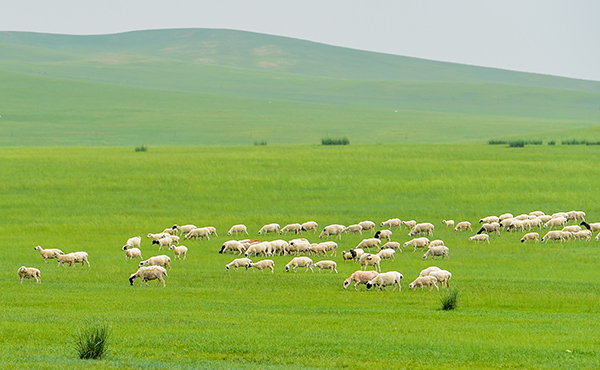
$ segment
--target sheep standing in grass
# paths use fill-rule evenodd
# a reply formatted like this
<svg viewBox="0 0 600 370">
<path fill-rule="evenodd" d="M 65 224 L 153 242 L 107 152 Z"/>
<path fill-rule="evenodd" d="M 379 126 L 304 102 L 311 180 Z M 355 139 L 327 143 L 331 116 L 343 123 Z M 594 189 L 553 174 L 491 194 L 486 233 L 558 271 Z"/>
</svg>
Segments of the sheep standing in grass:
<svg viewBox="0 0 600 370">
<path fill-rule="evenodd" d="M 454 220 L 445 220 L 445 218 L 442 222 L 446 227 L 446 228 L 450 227 L 454 227 L 455 225 L 455 224 Z"/>
<path fill-rule="evenodd" d="M 429 276 L 430 274 L 431 273 L 437 271 L 442 271 L 439 267 L 435 266 L 431 266 L 421 271 L 419 276 L 423 277 L 424 276 Z"/>
<path fill-rule="evenodd" d="M 160 239 L 151 241 L 154 246 L 155 244 L 159 246 L 159 250 L 160 250 L 164 247 L 168 248 L 169 247 L 173 244 L 173 239 L 170 237 L 165 237 Z M 189 234 L 190 233 L 186 234 L 189 235 Z"/>
<path fill-rule="evenodd" d="M 535 232 L 530 232 L 532 233 L 528 233 L 523 236 L 520 241 L 523 242 L 529 241 L 530 240 L 534 240 L 536 243 L 539 242 L 539 233 Z"/>
<path fill-rule="evenodd" d="M 231 227 L 227 234 L 230 236 L 231 235 L 235 233 L 236 235 L 239 233 L 244 233 L 247 235 L 249 235 L 247 231 L 247 230 L 246 226 L 242 224 L 238 224 Z"/>
<path fill-rule="evenodd" d="M 491 223 L 496 222 L 497 224 L 500 220 L 499 217 L 495 216 L 488 216 L 479 220 L 479 223 Z"/>
<path fill-rule="evenodd" d="M 323 260 L 317 262 L 312 265 L 313 268 L 318 266 L 320 272 L 324 269 L 328 269 L 332 270 L 330 271 L 331 273 L 335 271 L 337 273 L 338 273 L 337 268 L 337 263 L 333 261 L 329 260 Z"/>
<path fill-rule="evenodd" d="M 402 221 L 398 218 L 391 218 L 393 219 L 389 219 L 383 222 L 381 222 L 380 227 L 388 227 L 386 228 L 391 229 L 394 227 L 400 228 L 402 224 Z"/>
<path fill-rule="evenodd" d="M 370 248 L 379 248 L 381 241 L 379 238 L 367 238 L 369 239 L 364 239 L 358 244 L 356 248 L 365 249 L 369 250 L 370 252 Z"/>
<path fill-rule="evenodd" d="M 132 248 L 127 246 L 123 246 L 122 249 L 122 250 L 126 251 L 126 260 L 132 259 L 134 258 L 138 258 L 142 259 L 141 250 L 138 248 Z"/>
<path fill-rule="evenodd" d="M 251 259 L 247 258 L 237 258 L 225 266 L 226 270 L 229 271 L 231 267 L 234 267 L 237 272 L 239 267 L 246 267 L 246 271 L 252 264 L 253 263 Z"/>
<path fill-rule="evenodd" d="M 572 234 L 574 238 L 575 239 L 582 240 L 584 239 L 588 241 L 592 240 L 591 239 L 592 233 L 590 230 L 580 230 L 582 231 L 574 232 Z"/>
<path fill-rule="evenodd" d="M 324 235 L 328 240 L 329 236 L 333 235 L 338 237 L 338 239 L 341 239 L 341 236 L 345 227 L 344 225 L 333 224 L 325 227 L 322 231 L 319 236 L 319 239 L 322 239 Z"/>
<path fill-rule="evenodd" d="M 401 222 L 406 228 L 411 229 L 417 225 L 417 222 L 414 220 L 409 220 L 407 221 L 403 221 Z"/>
<path fill-rule="evenodd" d="M 565 240 L 565 236 L 562 231 L 558 230 L 552 230 L 545 233 L 547 234 L 542 237 L 542 243 L 546 243 L 548 240 L 557 241 L 561 241 L 561 242 Z"/>
<path fill-rule="evenodd" d="M 415 238 L 411 240 L 404 243 L 403 248 L 405 248 L 411 244 L 414 248 L 414 252 L 416 252 L 418 247 L 419 248 L 424 248 L 428 246 L 430 241 L 428 238 L 424 237 L 419 237 L 421 238 Z"/>
<path fill-rule="evenodd" d="M 355 272 L 348 278 L 343 282 L 343 289 L 347 289 L 351 282 L 355 281 L 354 287 L 357 292 L 359 290 L 358 286 L 361 284 L 365 284 L 376 277 L 379 273 L 376 271 L 365 271 L 359 270 Z"/>
<path fill-rule="evenodd" d="M 568 225 L 570 226 L 566 226 L 560 231 L 563 231 L 573 233 L 577 232 L 582 231 L 582 230 L 581 226 L 577 225 Z"/>
<path fill-rule="evenodd" d="M 186 246 L 180 245 L 182 246 L 177 246 L 171 245 L 169 248 L 169 250 L 173 250 L 175 259 L 186 259 L 188 249 Z M 183 258 L 180 257 L 184 256 L 183 257 Z"/>
<path fill-rule="evenodd" d="M 585 226 L 584 227 L 592 232 L 600 231 L 600 222 L 593 223 L 589 224 L 584 221 L 583 220 L 580 224 L 581 226 Z"/>
<path fill-rule="evenodd" d="M 402 274 L 396 271 L 389 271 L 391 272 L 381 273 L 366 283 L 367 290 L 369 290 L 374 286 L 378 286 L 378 290 L 381 290 L 383 286 L 387 291 L 387 285 L 394 285 L 393 291 L 395 290 L 397 285 L 399 292 L 401 289 L 401 280 L 404 276 Z"/>
<path fill-rule="evenodd" d="M 426 234 L 430 236 L 432 236 L 433 235 L 434 225 L 430 223 L 419 223 L 412 228 L 408 235 L 409 236 L 423 235 Z"/>
<path fill-rule="evenodd" d="M 303 223 L 301 228 L 302 232 L 306 232 L 310 230 L 314 230 L 314 234 L 316 234 L 318 229 L 318 223 L 314 221 L 309 221 L 304 223 Z"/>
<path fill-rule="evenodd" d="M 129 238 L 126 243 L 125 246 L 130 247 L 134 247 L 141 248 L 141 240 L 142 240 L 141 236 L 137 236 L 135 237 Z"/>
<path fill-rule="evenodd" d="M 381 250 L 386 249 L 392 249 L 397 250 L 402 253 L 401 244 L 397 242 L 388 242 L 381 246 Z"/>
<path fill-rule="evenodd" d="M 301 232 L 302 230 L 302 225 L 298 223 L 294 223 L 292 224 L 288 224 L 283 227 L 279 232 L 281 234 L 286 234 L 292 232 L 295 234 L 297 234 Z"/>
<path fill-rule="evenodd" d="M 393 231 L 384 229 L 385 230 L 380 230 L 375 233 L 374 237 L 381 240 L 385 239 L 389 241 L 391 241 L 392 232 Z"/>
<path fill-rule="evenodd" d="M 462 221 L 458 223 L 454 229 L 454 231 L 464 231 L 468 230 L 473 231 L 471 224 L 469 221 Z"/>
<path fill-rule="evenodd" d="M 358 222 L 360 223 L 358 224 L 362 227 L 363 231 L 370 230 L 374 233 L 376 224 L 372 221 L 365 220 L 365 221 Z"/>
<path fill-rule="evenodd" d="M 262 227 L 258 232 L 258 235 L 262 235 L 263 234 L 268 235 L 268 233 L 278 233 L 280 229 L 280 225 L 276 223 L 270 223 L 272 224 L 267 224 Z"/>
<path fill-rule="evenodd" d="M 477 234 L 479 235 L 474 235 L 470 237 L 469 236 L 469 241 L 474 241 L 477 243 L 482 242 L 486 242 L 490 245 L 489 236 L 488 234 Z"/>
<path fill-rule="evenodd" d="M 133 286 L 136 278 L 140 278 L 142 287 L 144 283 L 149 287 L 148 281 L 154 280 L 158 280 L 157 287 L 162 281 L 163 287 L 167 286 L 163 277 L 163 276 L 168 277 L 166 269 L 160 266 L 149 266 L 145 267 L 140 267 L 136 273 L 132 274 L 129 278 L 130 285 Z"/>
<path fill-rule="evenodd" d="M 342 251 L 342 256 L 345 263 L 348 259 L 349 260 L 353 259 L 353 256 L 351 252 Z"/>
<path fill-rule="evenodd" d="M 39 245 L 34 248 L 34 250 L 38 250 L 43 258 L 44 258 L 44 262 L 47 263 L 47 259 L 52 259 L 57 258 L 58 255 L 64 255 L 64 253 L 59 249 L 44 249 L 40 246 Z"/>
<path fill-rule="evenodd" d="M 449 287 L 449 282 L 452 277 L 452 275 L 449 271 L 445 270 L 437 270 L 439 271 L 434 271 L 430 272 L 428 276 L 432 276 L 436 278 L 439 285 Z"/>
<path fill-rule="evenodd" d="M 146 260 L 139 263 L 138 267 L 149 266 L 158 266 L 167 267 L 171 270 L 170 262 L 171 260 L 169 256 L 165 255 L 159 255 L 157 256 L 153 256 Z"/>
<path fill-rule="evenodd" d="M 176 223 L 172 228 L 176 230 L 182 234 L 186 234 L 190 232 L 192 230 L 197 228 L 197 226 L 192 224 L 182 225 L 184 226 L 178 226 Z"/>
<path fill-rule="evenodd" d="M 293 268 L 294 272 L 297 272 L 297 268 L 300 267 L 306 267 L 306 273 L 310 268 L 311 272 L 314 272 L 313 267 L 312 269 L 313 261 L 308 257 L 294 257 L 289 263 L 285 265 L 286 272 L 290 272 L 290 268 Z"/>
<path fill-rule="evenodd" d="M 267 260 L 262 260 L 255 263 L 254 262 L 250 263 L 249 268 L 250 266 L 253 270 L 256 269 L 261 270 L 261 271 L 265 269 L 271 269 L 272 273 L 274 273 L 274 261 L 269 259 L 265 259 Z"/>
<path fill-rule="evenodd" d="M 357 262 L 362 256 L 365 253 L 363 249 L 361 248 L 353 248 L 355 249 L 350 249 L 350 253 L 351 253 L 353 257 L 352 258 L 354 262 Z"/>
<path fill-rule="evenodd" d="M 396 253 L 394 249 L 383 249 L 377 254 L 382 260 L 385 259 L 389 259 L 393 262 L 395 259 L 395 253 Z"/>
<path fill-rule="evenodd" d="M 345 233 L 354 233 L 361 234 L 362 236 L 363 231 L 363 227 L 358 224 L 354 224 L 346 227 L 345 228 L 343 231 Z"/>
<path fill-rule="evenodd" d="M 438 285 L 437 278 L 433 276 L 429 275 L 429 276 L 422 277 L 418 277 L 409 285 L 409 289 L 412 290 L 417 287 L 421 287 L 422 291 L 425 286 L 430 286 L 430 291 L 435 287 L 439 292 L 439 287 Z"/>
<path fill-rule="evenodd" d="M 543 227 L 546 228 L 550 227 L 549 228 L 549 230 L 552 230 L 553 227 L 557 227 L 560 226 L 564 227 L 567 221 L 567 219 L 563 217 L 555 217 L 557 218 L 553 218 L 546 222 Z"/>
<path fill-rule="evenodd" d="M 58 266 L 63 265 L 68 263 L 69 267 L 74 265 L 80 261 L 83 267 L 86 262 L 90 268 L 90 264 L 88 260 L 88 253 L 84 252 L 73 252 L 71 253 L 57 256 Z"/>
<path fill-rule="evenodd" d="M 374 266 L 375 270 L 381 272 L 380 261 L 381 263 L 381 258 L 379 255 L 373 254 L 365 254 L 360 257 L 361 270 L 362 269 L 367 270 L 368 266 Z"/>
<path fill-rule="evenodd" d="M 337 251 L 338 245 L 336 242 L 332 241 L 324 241 L 326 242 L 319 243 L 319 245 L 323 245 L 326 251 L 332 251 L 331 256 L 335 256 L 337 255 Z"/>
<path fill-rule="evenodd" d="M 184 239 L 193 239 L 191 238 L 198 239 L 198 238 L 203 239 L 210 240 L 210 236 L 211 232 L 206 228 L 196 228 L 194 229 L 193 229 L 185 235 Z"/>
<path fill-rule="evenodd" d="M 423 255 L 422 260 L 426 260 L 429 255 L 433 260 L 435 256 L 441 256 L 443 260 L 445 256 L 448 260 L 449 258 L 449 248 L 445 246 L 434 246 L 428 248 L 427 252 Z"/>
<path fill-rule="evenodd" d="M 220 254 L 223 254 L 230 250 L 234 252 L 238 251 L 239 256 L 240 255 L 245 252 L 246 248 L 242 243 L 236 240 L 230 240 L 225 242 L 224 242 L 220 250 L 219 251 Z"/>
<path fill-rule="evenodd" d="M 35 279 L 37 283 L 41 283 L 40 276 L 41 278 L 41 273 L 39 269 L 31 267 L 28 267 L 22 266 L 18 269 L 19 281 L 22 285 L 23 279 Z"/>
<path fill-rule="evenodd" d="M 491 223 L 484 223 L 481 228 L 476 234 L 481 234 L 484 232 L 488 234 L 493 233 L 497 233 L 495 234 L 500 235 L 500 224 L 497 222 L 493 222 Z"/>
</svg>

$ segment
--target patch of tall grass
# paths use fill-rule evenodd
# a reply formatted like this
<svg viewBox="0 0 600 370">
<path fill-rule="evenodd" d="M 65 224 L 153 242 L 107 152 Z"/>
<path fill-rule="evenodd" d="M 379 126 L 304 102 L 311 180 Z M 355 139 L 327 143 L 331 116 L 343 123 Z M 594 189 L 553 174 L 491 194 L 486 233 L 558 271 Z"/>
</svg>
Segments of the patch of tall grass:
<svg viewBox="0 0 600 370">
<path fill-rule="evenodd" d="M 75 338 L 75 347 L 77 354 L 80 359 L 93 359 L 95 360 L 100 359 L 105 355 L 107 347 L 110 332 L 108 324 L 104 323 L 88 323 L 80 328 Z"/>
</svg>

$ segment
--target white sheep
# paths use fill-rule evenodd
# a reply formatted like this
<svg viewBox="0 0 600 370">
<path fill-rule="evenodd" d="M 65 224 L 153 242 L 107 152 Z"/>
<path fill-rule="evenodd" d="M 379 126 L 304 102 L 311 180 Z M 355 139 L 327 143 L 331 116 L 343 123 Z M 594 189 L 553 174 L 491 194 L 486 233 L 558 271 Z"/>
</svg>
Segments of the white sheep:
<svg viewBox="0 0 600 370">
<path fill-rule="evenodd" d="M 402 224 L 402 221 L 398 218 L 391 218 L 393 219 L 389 219 L 383 222 L 381 222 L 380 227 L 382 227 L 387 226 L 389 230 L 390 229 L 393 227 L 397 227 L 400 228 Z"/>
<path fill-rule="evenodd" d="M 419 276 L 423 277 L 424 276 L 429 276 L 430 273 L 437 271 L 441 271 L 443 270 L 436 266 L 431 266 L 421 271 Z"/>
<path fill-rule="evenodd" d="M 588 241 L 592 240 L 591 239 L 592 233 L 590 230 L 583 230 L 576 232 L 572 232 L 573 237 L 576 239 L 580 240 L 584 239 Z"/>
<path fill-rule="evenodd" d="M 270 242 L 272 249 L 274 255 L 283 255 L 287 254 L 287 249 L 288 251 L 289 244 L 286 240 L 278 239 Z"/>
<path fill-rule="evenodd" d="M 454 220 L 444 220 L 446 219 L 442 220 L 442 222 L 446 227 L 446 228 L 450 227 L 454 227 L 455 225 L 455 224 Z"/>
<path fill-rule="evenodd" d="M 444 241 L 440 239 L 437 239 L 430 242 L 429 241 L 428 247 L 439 246 L 445 245 Z"/>
<path fill-rule="evenodd" d="M 90 264 L 88 260 L 88 253 L 84 252 L 72 252 L 72 253 L 61 255 L 57 255 L 58 266 L 59 265 L 69 264 L 69 266 L 73 266 L 77 263 L 81 262 L 82 266 L 86 263 L 88 264 L 88 267 L 90 267 Z"/>
<path fill-rule="evenodd" d="M 278 233 L 280 229 L 280 225 L 276 223 L 270 223 L 272 224 L 267 224 L 262 227 L 258 232 L 258 235 L 262 235 L 263 234 L 267 235 L 269 233 Z"/>
<path fill-rule="evenodd" d="M 152 243 L 153 245 L 157 244 L 159 246 L 159 250 L 160 250 L 164 247 L 170 247 L 173 243 L 173 239 L 170 237 L 165 237 L 157 240 L 153 240 Z M 189 235 L 189 234 L 190 233 L 186 234 Z"/>
<path fill-rule="evenodd" d="M 414 248 L 414 252 L 416 252 L 418 247 L 419 248 L 424 248 L 428 246 L 430 241 L 428 238 L 424 237 L 419 237 L 421 238 L 414 238 L 411 240 L 404 243 L 403 248 L 405 248 L 411 244 Z"/>
<path fill-rule="evenodd" d="M 141 248 L 141 240 L 142 240 L 141 236 L 137 236 L 135 237 L 129 238 L 126 243 L 125 246 L 130 247 L 134 247 Z"/>
<path fill-rule="evenodd" d="M 326 251 L 332 251 L 331 256 L 335 256 L 337 255 L 337 251 L 338 245 L 336 242 L 332 241 L 327 241 L 319 243 L 319 245 L 324 245 Z"/>
<path fill-rule="evenodd" d="M 249 235 L 247 231 L 247 230 L 246 226 L 242 224 L 238 224 L 231 227 L 227 234 L 229 235 L 241 233 L 243 234 L 244 233 L 247 235 Z"/>
<path fill-rule="evenodd" d="M 187 247 L 182 245 L 180 246 L 171 245 L 169 248 L 169 250 L 173 250 L 175 259 L 186 259 L 188 249 Z M 180 257 L 183 256 L 183 258 Z"/>
<path fill-rule="evenodd" d="M 581 226 L 577 225 L 568 225 L 570 226 L 566 226 L 560 231 L 564 231 L 574 233 L 581 231 L 583 231 L 582 230 Z"/>
<path fill-rule="evenodd" d="M 385 230 L 380 230 L 375 233 L 374 237 L 381 240 L 386 239 L 389 241 L 391 241 L 392 232 L 391 230 L 383 229 Z"/>
<path fill-rule="evenodd" d="M 474 241 L 477 243 L 482 242 L 486 242 L 490 245 L 489 236 L 488 234 L 478 234 L 470 237 L 469 236 L 469 241 Z"/>
<path fill-rule="evenodd" d="M 171 270 L 170 262 L 171 260 L 169 256 L 165 255 L 159 255 L 157 256 L 153 256 L 146 260 L 139 263 L 138 267 L 147 266 L 158 266 L 167 267 Z"/>
<path fill-rule="evenodd" d="M 164 229 L 162 233 L 166 233 L 170 235 L 177 235 L 178 232 L 177 229 L 172 227 L 173 228 L 168 228 Z"/>
<path fill-rule="evenodd" d="M 323 244 L 312 243 L 310 246 L 309 253 L 310 254 L 314 254 L 318 256 L 322 253 L 325 257 L 327 253 L 327 246 Z"/>
<path fill-rule="evenodd" d="M 198 238 L 203 239 L 210 240 L 211 231 L 209 229 L 205 228 L 195 228 L 190 231 L 185 235 L 184 239 L 193 239 L 191 238 L 198 239 Z"/>
<path fill-rule="evenodd" d="M 260 242 L 262 243 L 253 244 L 248 247 L 244 255 L 248 257 L 252 255 L 256 256 L 261 255 L 266 256 L 267 254 L 267 250 L 268 246 L 270 249 L 270 246 L 268 242 Z"/>
<path fill-rule="evenodd" d="M 123 245 L 122 250 L 126 251 L 126 260 L 127 260 L 139 257 L 141 259 L 142 259 L 141 250 L 138 248 L 133 248 L 126 246 L 124 246 Z"/>
<path fill-rule="evenodd" d="M 58 255 L 64 255 L 64 251 L 63 253 L 60 249 L 44 249 L 40 246 L 39 245 L 34 248 L 34 250 L 38 250 L 43 258 L 44 258 L 44 262 L 48 264 L 47 259 L 52 259 L 57 258 Z"/>
<path fill-rule="evenodd" d="M 297 234 L 301 232 L 302 230 L 302 225 L 298 223 L 291 223 L 293 224 L 288 224 L 283 227 L 279 232 L 281 234 L 286 234 L 290 232 L 292 232 L 295 234 Z"/>
<path fill-rule="evenodd" d="M 581 225 L 592 232 L 600 231 L 600 222 L 593 223 L 589 224 L 584 221 L 583 221 L 579 224 Z"/>
<path fill-rule="evenodd" d="M 271 269 L 272 273 L 274 273 L 274 261 L 269 259 L 264 259 L 266 260 L 262 260 L 255 263 L 254 262 L 250 263 L 249 267 L 250 267 L 254 270 L 255 268 L 262 271 L 262 270 L 267 269 Z"/>
<path fill-rule="evenodd" d="M 500 224 L 497 222 L 494 222 L 490 223 L 484 223 L 481 228 L 476 234 L 480 234 L 484 232 L 489 234 L 491 233 L 495 233 L 500 236 Z"/>
<path fill-rule="evenodd" d="M 438 284 L 437 279 L 435 276 L 428 275 L 430 276 L 418 277 L 413 281 L 413 282 L 409 284 L 409 289 L 413 290 L 413 289 L 417 287 L 421 287 L 422 291 L 425 286 L 430 286 L 430 291 L 435 287 L 439 292 L 439 288 Z"/>
<path fill-rule="evenodd" d="M 165 237 L 170 237 L 170 234 L 165 233 L 161 233 L 155 234 L 149 233 L 148 235 L 147 233 L 147 238 L 154 240 L 152 241 L 158 240 Z"/>
<path fill-rule="evenodd" d="M 396 251 L 393 249 L 381 249 L 379 253 L 377 254 L 382 260 L 385 259 L 389 259 L 392 261 L 396 260 L 395 259 L 395 255 Z"/>
<path fill-rule="evenodd" d="M 462 221 L 458 223 L 454 229 L 454 231 L 459 231 L 468 230 L 473 231 L 473 230 L 469 221 Z"/>
<path fill-rule="evenodd" d="M 542 237 L 542 243 L 546 243 L 548 240 L 557 241 L 561 241 L 561 242 L 565 240 L 565 235 L 562 231 L 558 230 L 552 230 L 545 233 L 547 234 Z"/>
<path fill-rule="evenodd" d="M 353 256 L 351 252 L 346 252 L 345 250 L 343 251 L 342 252 L 342 256 L 345 263 L 348 259 L 349 260 L 353 259 Z"/>
<path fill-rule="evenodd" d="M 352 258 L 354 262 L 357 262 L 365 253 L 363 249 L 361 248 L 353 248 L 355 249 L 350 249 L 350 253 L 352 254 L 353 258 Z"/>
<path fill-rule="evenodd" d="M 415 220 L 409 220 L 407 221 L 402 221 L 402 225 L 406 226 L 409 229 L 411 229 L 418 224 L 417 223 Z"/>
<path fill-rule="evenodd" d="M 488 216 L 479 220 L 479 223 L 490 223 L 494 222 L 499 223 L 500 220 L 499 217 L 495 216 Z"/>
<path fill-rule="evenodd" d="M 231 267 L 234 267 L 237 272 L 239 267 L 246 267 L 246 271 L 251 265 L 253 263 L 251 259 L 247 258 L 237 258 L 225 266 L 226 270 L 229 271 Z"/>
<path fill-rule="evenodd" d="M 22 285 L 23 279 L 30 279 L 34 278 L 35 279 L 37 283 L 41 283 L 40 276 L 41 278 L 41 273 L 39 269 L 31 267 L 28 267 L 22 266 L 18 269 L 19 281 Z"/>
<path fill-rule="evenodd" d="M 409 236 L 423 235 L 426 234 L 430 236 L 432 236 L 433 235 L 434 225 L 430 223 L 417 223 L 411 230 L 408 235 Z"/>
<path fill-rule="evenodd" d="M 333 235 L 338 237 L 338 239 L 341 239 L 342 234 L 346 226 L 337 224 L 333 224 L 325 227 L 322 231 L 319 236 L 319 239 L 322 239 L 324 235 L 328 240 L 329 236 Z"/>
<path fill-rule="evenodd" d="M 185 225 L 181 226 L 178 226 L 176 223 L 172 228 L 177 230 L 183 234 L 187 234 L 188 233 L 192 230 L 197 228 L 197 226 L 192 224 Z"/>
<path fill-rule="evenodd" d="M 555 217 L 557 218 L 553 218 L 546 222 L 543 227 L 546 228 L 550 227 L 549 228 L 550 231 L 554 227 L 560 226 L 564 227 L 567 221 L 568 220 L 564 217 Z"/>
<path fill-rule="evenodd" d="M 219 251 L 220 254 L 223 254 L 230 250 L 235 252 L 236 251 L 237 251 L 239 255 L 240 255 L 245 252 L 246 248 L 242 242 L 235 240 L 230 240 L 225 242 L 224 242 L 220 250 Z"/>
<path fill-rule="evenodd" d="M 374 266 L 375 270 L 381 272 L 380 261 L 381 263 L 381 258 L 379 255 L 367 253 L 361 256 L 359 261 L 361 265 L 361 269 L 367 270 L 368 266 Z"/>
<path fill-rule="evenodd" d="M 434 246 L 428 248 L 427 252 L 423 255 L 422 260 L 426 260 L 429 255 L 433 260 L 435 256 L 441 256 L 443 260 L 445 256 L 448 260 L 449 258 L 449 248 L 445 246 Z"/>
<path fill-rule="evenodd" d="M 379 247 L 381 243 L 381 239 L 377 238 L 366 238 L 368 239 L 363 239 L 357 246 L 356 248 L 365 249 L 366 249 L 370 251 L 370 248 L 379 248 Z"/>
<path fill-rule="evenodd" d="M 310 230 L 314 230 L 314 234 L 316 234 L 318 229 L 318 223 L 314 221 L 309 221 L 307 222 L 306 222 L 301 225 L 302 227 L 302 232 L 305 232 Z"/>
<path fill-rule="evenodd" d="M 513 218 L 514 218 L 513 214 L 509 213 L 505 213 L 501 215 L 498 218 L 498 222 L 500 222 L 506 219 Z"/>
<path fill-rule="evenodd" d="M 363 231 L 370 230 L 374 233 L 376 224 L 372 221 L 367 220 L 359 222 L 359 225 L 362 227 Z"/>
<path fill-rule="evenodd" d="M 542 211 L 533 211 L 528 214 L 531 215 L 538 217 L 541 216 L 543 216 L 546 214 Z"/>
<path fill-rule="evenodd" d="M 381 250 L 386 249 L 392 249 L 397 250 L 400 252 L 402 252 L 401 245 L 399 242 L 388 242 L 379 248 L 381 248 Z"/>
<path fill-rule="evenodd" d="M 534 227 L 538 227 L 540 230 L 543 226 L 543 223 L 541 219 L 536 216 L 533 216 L 536 218 L 532 218 L 528 220 L 530 229 Z"/>
<path fill-rule="evenodd" d="M 430 272 L 428 276 L 432 276 L 436 278 L 438 283 L 443 287 L 445 286 L 449 288 L 449 284 L 451 277 L 452 279 L 452 275 L 449 271 L 445 270 L 436 270 L 438 271 L 434 271 Z"/>
<path fill-rule="evenodd" d="M 168 277 L 167 270 L 160 266 L 147 266 L 143 267 L 140 267 L 136 273 L 132 274 L 129 278 L 130 285 L 133 286 L 136 278 L 140 278 L 142 287 L 144 283 L 149 287 L 148 281 L 154 280 L 158 280 L 157 287 L 162 281 L 163 287 L 167 286 L 163 277 L 163 276 Z"/>
<path fill-rule="evenodd" d="M 521 238 L 520 242 L 525 242 L 530 240 L 534 240 L 536 243 L 539 242 L 539 233 L 535 232 L 531 232 L 526 234 Z"/>
<path fill-rule="evenodd" d="M 289 262 L 285 266 L 286 272 L 290 272 L 290 268 L 293 268 L 294 272 L 297 272 L 297 268 L 300 267 L 306 267 L 306 273 L 310 268 L 311 272 L 315 272 L 314 271 L 312 267 L 313 263 L 313 260 L 308 257 L 295 257 Z"/>
<path fill-rule="evenodd" d="M 363 229 L 361 225 L 357 224 L 353 224 L 346 227 L 345 228 L 343 231 L 345 233 L 354 233 L 361 234 L 362 236 L 363 230 Z"/>
<path fill-rule="evenodd" d="M 389 271 L 391 272 L 381 273 L 366 283 L 367 290 L 369 290 L 374 286 L 378 286 L 378 290 L 382 290 L 380 289 L 384 286 L 387 291 L 387 285 L 393 285 L 394 287 L 392 291 L 394 291 L 397 285 L 399 291 L 401 291 L 401 280 L 404 276 L 402 274 L 396 271 Z"/>
<path fill-rule="evenodd" d="M 359 290 L 358 286 L 361 284 L 365 284 L 376 277 L 379 273 L 376 271 L 365 271 L 359 270 L 355 272 L 348 278 L 343 282 L 343 289 L 347 289 L 351 282 L 355 282 L 354 287 L 357 292 Z"/>
<path fill-rule="evenodd" d="M 335 271 L 337 273 L 338 273 L 337 268 L 337 263 L 333 261 L 329 260 L 323 260 L 317 262 L 312 265 L 313 268 L 318 266 L 320 272 L 324 269 L 328 269 L 332 270 L 330 271 L 331 273 Z"/>
</svg>

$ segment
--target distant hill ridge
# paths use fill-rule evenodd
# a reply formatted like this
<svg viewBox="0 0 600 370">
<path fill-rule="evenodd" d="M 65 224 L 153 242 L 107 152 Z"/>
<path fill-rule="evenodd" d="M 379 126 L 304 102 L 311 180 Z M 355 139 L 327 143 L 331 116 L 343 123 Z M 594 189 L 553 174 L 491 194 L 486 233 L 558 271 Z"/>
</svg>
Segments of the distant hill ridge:
<svg viewBox="0 0 600 370">
<path fill-rule="evenodd" d="M 68 35 L 20 32 L 0 32 L 0 50 L 4 50 L 0 59 L 44 62 L 71 61 L 80 59 L 102 61 L 108 64 L 127 63 L 131 60 L 138 61 L 148 58 L 215 65 L 341 79 L 365 80 L 446 82 L 483 83 L 498 83 L 600 92 L 600 82 L 582 80 L 443 62 L 351 49 L 291 38 L 243 31 L 220 29 L 165 29 L 139 31 L 102 35 Z"/>
</svg>

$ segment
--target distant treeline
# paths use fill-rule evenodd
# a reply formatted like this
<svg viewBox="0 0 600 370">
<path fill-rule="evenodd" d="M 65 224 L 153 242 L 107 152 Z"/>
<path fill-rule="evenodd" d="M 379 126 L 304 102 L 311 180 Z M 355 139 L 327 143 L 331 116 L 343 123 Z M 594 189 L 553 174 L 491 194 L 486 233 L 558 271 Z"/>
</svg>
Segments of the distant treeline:
<svg viewBox="0 0 600 370">
<path fill-rule="evenodd" d="M 541 145 L 543 144 L 542 140 L 510 140 L 494 139 L 490 139 L 488 142 L 489 145 L 507 145 L 510 147 L 523 147 L 526 145 Z M 600 145 L 600 141 L 592 141 L 572 139 L 570 140 L 565 140 L 561 141 L 561 145 Z M 556 145 L 556 140 L 551 140 L 547 142 L 547 145 Z"/>
</svg>

